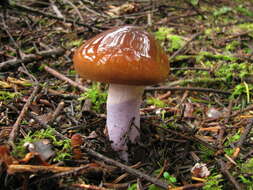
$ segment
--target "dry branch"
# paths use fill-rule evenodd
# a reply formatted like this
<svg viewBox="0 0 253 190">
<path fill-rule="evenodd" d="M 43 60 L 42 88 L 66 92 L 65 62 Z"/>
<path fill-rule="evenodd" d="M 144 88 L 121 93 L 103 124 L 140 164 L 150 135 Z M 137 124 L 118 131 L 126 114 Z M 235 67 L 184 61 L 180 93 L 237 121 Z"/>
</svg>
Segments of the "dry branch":
<svg viewBox="0 0 253 190">
<path fill-rule="evenodd" d="M 243 144 L 246 138 L 252 129 L 253 125 L 253 119 L 250 119 L 249 124 L 246 126 L 244 131 L 240 138 L 239 142 L 237 143 L 237 147 L 240 148 Z"/>
<path fill-rule="evenodd" d="M 101 28 L 97 26 L 96 27 L 83 23 L 85 22 L 80 22 L 73 19 L 68 18 L 64 18 L 56 16 L 52 14 L 43 12 L 43 11 L 38 10 L 24 5 L 21 5 L 17 3 L 13 3 L 6 6 L 10 9 L 12 9 L 23 12 L 26 12 L 30 14 L 32 13 L 33 14 L 46 17 L 53 19 L 54 19 L 65 22 L 78 24 L 78 25 L 86 27 L 91 30 L 100 31 L 101 31 Z"/>
<path fill-rule="evenodd" d="M 88 154 L 99 159 L 101 159 L 105 162 L 112 165 L 116 166 L 137 177 L 148 181 L 164 189 L 168 189 L 168 184 L 165 183 L 165 182 L 158 179 L 152 177 L 139 171 L 121 163 L 107 157 L 103 156 L 103 155 L 96 152 L 90 149 L 86 150 Z"/>
<path fill-rule="evenodd" d="M 159 87 L 149 87 L 145 88 L 145 91 L 154 91 L 159 90 L 176 91 L 195 91 L 200 92 L 215 93 L 227 95 L 231 95 L 231 93 L 229 92 L 218 90 L 209 88 L 205 88 L 189 87 L 173 87 L 161 86 Z"/>
<path fill-rule="evenodd" d="M 77 187 L 78 189 L 82 189 L 97 190 L 109 190 L 107 188 L 95 186 L 95 185 L 81 184 L 73 184 L 70 186 L 75 187 Z"/>
<path fill-rule="evenodd" d="M 171 55 L 169 60 L 171 61 L 184 50 L 186 46 L 188 46 L 190 42 L 191 42 L 197 37 L 203 33 L 201 32 L 199 32 L 193 35 L 192 36 L 180 49 L 178 49 L 172 56 Z"/>
<path fill-rule="evenodd" d="M 26 114 L 28 110 L 28 109 L 32 102 L 39 89 L 39 86 L 35 86 L 33 91 L 32 94 L 31 94 L 23 108 L 16 121 L 12 128 L 12 130 L 10 134 L 9 139 L 8 141 L 10 145 L 14 146 L 14 142 L 16 137 L 18 134 L 20 126 L 21 121 L 22 121 Z"/>
<path fill-rule="evenodd" d="M 79 88 L 82 92 L 83 90 L 83 92 L 87 90 L 85 87 L 78 83 L 70 79 L 57 71 L 47 66 L 44 66 L 44 69 L 49 73 L 53 75 L 61 80 L 65 81 L 72 85 L 73 86 Z"/>
<path fill-rule="evenodd" d="M 235 188 L 237 190 L 242 190 L 242 189 L 239 184 L 236 180 L 231 174 L 226 167 L 226 166 L 223 160 L 219 159 L 217 161 L 220 167 L 221 171 L 227 178 L 232 184 Z"/>
<path fill-rule="evenodd" d="M 179 187 L 168 189 L 171 190 L 186 190 L 199 189 L 205 185 L 204 183 L 197 183 L 195 184 L 189 184 Z"/>
<path fill-rule="evenodd" d="M 3 62 L 0 63 L 0 71 L 6 70 L 12 67 L 17 66 L 22 63 L 27 63 L 35 61 L 37 61 L 53 56 L 60 56 L 64 54 L 65 52 L 66 51 L 62 48 L 54 48 L 56 49 L 47 50 L 38 52 L 38 54 L 30 54 L 25 56 L 24 58 L 20 59 L 14 59 Z"/>
<path fill-rule="evenodd" d="M 49 166 L 31 165 L 19 165 L 13 164 L 8 166 L 8 171 L 7 169 L 8 174 L 12 174 L 28 172 L 30 173 L 47 172 L 51 172 L 55 173 L 64 172 L 68 172 L 78 168 L 79 167 L 69 167 L 53 166 Z"/>
</svg>

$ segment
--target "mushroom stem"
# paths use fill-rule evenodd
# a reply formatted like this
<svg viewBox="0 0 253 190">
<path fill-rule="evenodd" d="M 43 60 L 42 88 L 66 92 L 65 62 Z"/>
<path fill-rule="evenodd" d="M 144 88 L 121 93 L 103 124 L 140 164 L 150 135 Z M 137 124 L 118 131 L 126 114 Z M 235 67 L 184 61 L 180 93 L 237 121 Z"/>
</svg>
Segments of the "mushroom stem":
<svg viewBox="0 0 253 190">
<path fill-rule="evenodd" d="M 119 152 L 122 159 L 127 161 L 128 157 L 127 150 L 128 149 L 127 144 L 129 140 L 133 143 L 136 143 L 137 139 L 139 138 L 140 118 L 139 110 L 142 98 L 142 95 L 144 90 L 144 86 L 124 85 L 114 84 L 110 84 L 109 89 L 107 103 L 107 127 L 109 136 L 109 140 L 113 142 L 111 145 L 114 150 Z"/>
</svg>

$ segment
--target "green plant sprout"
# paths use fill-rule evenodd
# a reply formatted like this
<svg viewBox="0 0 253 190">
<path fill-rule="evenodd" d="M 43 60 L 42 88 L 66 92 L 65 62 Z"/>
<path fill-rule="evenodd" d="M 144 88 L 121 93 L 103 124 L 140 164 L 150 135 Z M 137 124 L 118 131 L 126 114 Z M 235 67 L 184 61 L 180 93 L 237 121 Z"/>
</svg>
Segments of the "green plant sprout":
<svg viewBox="0 0 253 190">
<path fill-rule="evenodd" d="M 170 44 L 167 51 L 172 52 L 179 49 L 180 48 L 185 44 L 185 41 L 183 37 L 178 35 L 172 34 L 173 30 L 172 28 L 162 27 L 158 28 L 158 31 L 155 32 L 155 35 L 156 39 L 160 40 L 161 41 L 169 40 Z"/>
<path fill-rule="evenodd" d="M 248 85 L 248 84 L 244 82 L 244 83 L 236 85 L 234 88 L 234 90 L 231 96 L 231 98 L 235 99 L 237 97 L 240 95 L 245 94 L 247 99 L 247 103 L 250 103 L 250 94 L 252 93 L 253 89 L 253 85 Z"/>
<path fill-rule="evenodd" d="M 90 99 L 92 103 L 92 109 L 96 112 L 100 113 L 101 112 L 101 108 L 106 102 L 107 98 L 107 94 L 106 92 L 102 92 L 100 88 L 100 83 L 93 83 L 92 87 L 82 94 L 81 93 L 81 97 L 77 100 L 82 101 L 86 99 Z"/>
<path fill-rule="evenodd" d="M 248 159 L 245 163 L 240 164 L 239 167 L 238 167 L 243 174 L 239 175 L 240 181 L 244 184 L 246 189 L 244 190 L 253 190 L 253 158 Z M 246 174 L 245 176 L 243 175 Z"/>
<path fill-rule="evenodd" d="M 170 175 L 167 171 L 163 173 L 164 180 L 165 178 L 167 180 L 169 184 L 173 184 L 177 182 L 177 180 L 174 176 Z"/>
<path fill-rule="evenodd" d="M 211 59 L 229 61 L 236 61 L 237 59 L 237 58 L 230 55 L 218 54 L 214 54 L 210 52 L 205 51 L 201 51 L 196 57 L 196 62 L 199 63 L 205 59 Z"/>
<path fill-rule="evenodd" d="M 239 140 L 241 136 L 240 132 L 238 132 L 233 135 L 227 138 L 227 139 L 224 144 L 225 146 L 229 146 L 230 144 L 235 142 Z M 234 150 L 233 148 L 224 148 L 225 153 L 230 156 L 233 154 Z"/>
<path fill-rule="evenodd" d="M 66 43 L 66 47 L 70 48 L 71 47 L 80 47 L 82 45 L 83 41 L 83 39 L 79 39 L 77 40 L 73 40 Z"/>
<path fill-rule="evenodd" d="M 27 142 L 32 143 L 41 139 L 49 139 L 54 147 L 54 148 L 58 150 L 54 152 L 56 152 L 56 156 L 54 157 L 53 161 L 63 161 L 71 157 L 71 147 L 70 140 L 58 140 L 55 135 L 55 130 L 52 128 L 50 127 L 46 129 L 42 129 L 34 132 L 33 135 L 30 131 L 25 137 L 25 138 L 19 141 L 13 151 L 13 154 L 15 157 L 22 158 L 24 157 L 26 153 L 26 149 L 23 145 Z"/>
<path fill-rule="evenodd" d="M 199 1 L 200 0 L 188 0 L 191 4 L 195 6 L 198 5 Z"/>
<path fill-rule="evenodd" d="M 201 144 L 199 144 L 197 145 L 199 150 L 200 150 L 200 158 L 205 162 L 210 160 L 210 158 L 211 160 L 214 154 L 214 151 L 213 151 L 205 146 Z"/>
<path fill-rule="evenodd" d="M 13 92 L 3 91 L 0 90 L 0 100 L 5 100 L 17 98 L 19 95 L 20 97 L 20 93 Z"/>
<path fill-rule="evenodd" d="M 242 4 L 240 5 L 234 9 L 245 16 L 253 17 L 253 12 L 247 8 L 243 5 Z"/>
<path fill-rule="evenodd" d="M 223 186 L 221 184 L 223 180 L 222 177 L 222 175 L 218 174 L 213 174 L 207 178 L 204 187 L 203 185 L 203 190 L 223 190 Z"/>
<path fill-rule="evenodd" d="M 247 178 L 242 175 L 239 175 L 239 177 L 242 183 L 245 184 L 245 188 L 247 188 L 244 190 L 253 190 L 253 175 L 249 177 L 247 177 Z"/>
<path fill-rule="evenodd" d="M 223 6 L 225 7 L 221 7 L 220 9 L 214 11 L 213 14 L 215 17 L 226 14 L 232 11 L 232 8 L 231 7 Z"/>
<path fill-rule="evenodd" d="M 242 80 L 246 77 L 253 73 L 253 67 L 252 63 L 244 62 L 246 63 L 232 63 L 220 65 L 222 66 L 217 70 L 216 75 L 219 77 L 223 76 L 224 77 L 228 80 L 227 81 L 231 82 L 234 78 L 238 77 Z"/>
<path fill-rule="evenodd" d="M 146 102 L 148 103 L 146 104 L 153 105 L 156 107 L 161 108 L 166 107 L 166 103 L 163 103 L 165 102 L 161 100 L 153 97 L 148 97 L 150 98 L 147 98 Z"/>
</svg>

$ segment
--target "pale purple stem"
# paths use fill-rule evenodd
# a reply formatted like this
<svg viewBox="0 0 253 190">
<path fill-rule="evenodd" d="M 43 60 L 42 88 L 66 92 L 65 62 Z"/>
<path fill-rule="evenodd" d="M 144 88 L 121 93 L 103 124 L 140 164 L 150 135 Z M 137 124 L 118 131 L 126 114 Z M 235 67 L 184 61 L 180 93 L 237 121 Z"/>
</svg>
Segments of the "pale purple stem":
<svg viewBox="0 0 253 190">
<path fill-rule="evenodd" d="M 144 86 L 122 85 L 114 84 L 110 84 L 109 89 L 107 103 L 107 127 L 109 136 L 109 140 L 112 141 L 112 147 L 114 150 L 119 152 L 122 159 L 127 160 L 128 155 L 127 154 L 128 149 L 127 144 L 129 140 L 133 143 L 135 143 L 139 137 L 140 119 L 139 111 L 142 98 L 142 95 L 144 90 Z"/>
</svg>

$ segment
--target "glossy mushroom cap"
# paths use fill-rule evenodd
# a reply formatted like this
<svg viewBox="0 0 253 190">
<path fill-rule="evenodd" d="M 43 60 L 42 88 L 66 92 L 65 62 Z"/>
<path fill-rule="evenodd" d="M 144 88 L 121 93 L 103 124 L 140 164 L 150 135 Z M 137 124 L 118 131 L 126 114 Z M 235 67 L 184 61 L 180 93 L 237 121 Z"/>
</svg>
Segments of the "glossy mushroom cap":
<svg viewBox="0 0 253 190">
<path fill-rule="evenodd" d="M 108 30 L 94 37 L 87 41 L 79 48 L 75 52 L 73 60 L 75 69 L 80 76 L 86 79 L 103 82 L 110 83 L 133 85 L 149 85 L 158 83 L 163 81 L 167 78 L 169 69 L 168 60 L 167 56 L 153 36 L 139 27 L 131 26 L 122 26 L 124 27 L 119 27 Z"/>
</svg>

